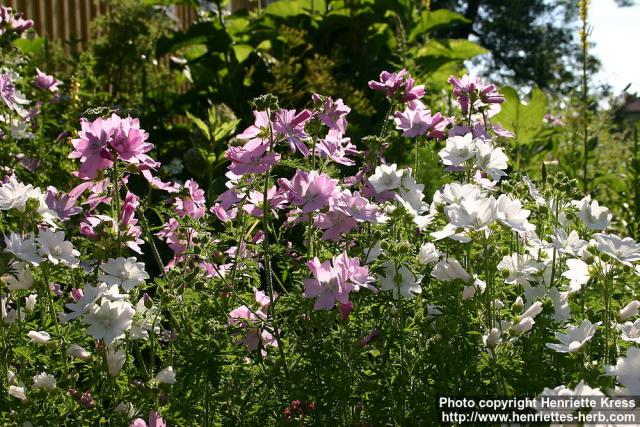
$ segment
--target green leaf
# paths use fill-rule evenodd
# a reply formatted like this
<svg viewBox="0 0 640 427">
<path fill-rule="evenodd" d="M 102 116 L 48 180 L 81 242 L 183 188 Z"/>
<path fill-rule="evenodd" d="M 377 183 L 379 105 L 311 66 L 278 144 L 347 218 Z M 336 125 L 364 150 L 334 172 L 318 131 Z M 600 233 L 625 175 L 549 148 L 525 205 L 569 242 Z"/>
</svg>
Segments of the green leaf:
<svg viewBox="0 0 640 427">
<path fill-rule="evenodd" d="M 282 0 L 269 4 L 264 10 L 264 14 L 284 18 L 290 17 L 298 15 L 306 14 L 306 11 L 304 7 L 303 2 L 297 1 L 286 0 Z"/>
<path fill-rule="evenodd" d="M 408 39 L 409 42 L 413 42 L 415 38 L 426 33 L 457 23 L 467 23 L 470 21 L 461 14 L 445 9 L 440 9 L 433 11 L 423 11 L 420 16 L 420 19 L 416 26 L 409 32 Z"/>
<path fill-rule="evenodd" d="M 232 46 L 233 49 L 237 60 L 239 64 L 240 63 L 244 62 L 250 55 L 253 51 L 253 47 L 249 45 L 245 44 L 237 44 Z"/>
<path fill-rule="evenodd" d="M 519 145 L 527 145 L 533 143 L 544 127 L 543 119 L 546 112 L 546 96 L 540 89 L 534 88 L 530 95 L 530 101 L 526 104 L 521 102 L 515 89 L 511 87 L 504 87 L 499 92 L 507 99 L 501 106 L 501 112 L 493 118 L 493 122 L 500 124 L 505 128 L 516 133 L 516 140 Z"/>
<path fill-rule="evenodd" d="M 209 129 L 207 125 L 204 121 L 188 112 L 186 112 L 187 117 L 196 125 L 205 136 L 208 140 L 212 139 L 211 138 Z"/>
<path fill-rule="evenodd" d="M 430 39 L 423 47 L 418 50 L 417 57 L 439 57 L 454 60 L 466 60 L 488 52 L 487 50 L 476 43 L 465 39 Z"/>
<path fill-rule="evenodd" d="M 34 56 L 41 53 L 44 48 L 44 37 L 35 37 L 34 39 L 20 38 L 13 41 L 13 45 L 29 56 Z"/>
</svg>

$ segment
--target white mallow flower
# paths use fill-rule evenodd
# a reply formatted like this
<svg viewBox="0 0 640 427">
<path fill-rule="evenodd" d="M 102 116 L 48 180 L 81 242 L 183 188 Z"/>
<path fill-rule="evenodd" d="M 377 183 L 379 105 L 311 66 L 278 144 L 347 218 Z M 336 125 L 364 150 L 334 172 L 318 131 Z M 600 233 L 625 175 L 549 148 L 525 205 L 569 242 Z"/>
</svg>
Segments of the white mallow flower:
<svg viewBox="0 0 640 427">
<path fill-rule="evenodd" d="M 502 339 L 500 331 L 496 328 L 492 328 L 487 334 L 483 335 L 483 342 L 484 346 L 491 349 L 494 348 L 502 342 Z"/>
<path fill-rule="evenodd" d="M 0 186 L 0 210 L 6 211 L 14 208 L 20 212 L 25 212 L 26 206 L 30 198 L 35 198 L 39 195 L 35 188 L 31 185 L 25 185 L 17 180 L 16 175 L 11 176 L 7 182 Z"/>
<path fill-rule="evenodd" d="M 567 254 L 574 257 L 581 257 L 588 246 L 588 242 L 584 240 L 580 239 L 579 235 L 576 230 L 572 230 L 569 234 L 564 230 L 560 228 L 554 229 L 554 234 L 550 236 L 550 238 L 556 250 L 561 253 Z"/>
<path fill-rule="evenodd" d="M 422 276 L 416 276 L 410 269 L 403 265 L 397 268 L 393 262 L 387 261 L 382 266 L 385 273 L 383 276 L 378 276 L 382 290 L 392 290 L 394 299 L 398 299 L 400 295 L 408 299 L 413 299 L 415 295 L 421 293 L 422 289 L 420 284 L 422 280 Z"/>
<path fill-rule="evenodd" d="M 617 327 L 621 332 L 621 337 L 624 341 L 633 342 L 640 345 L 640 319 L 638 319 L 634 322 L 629 321 L 622 324 L 618 324 Z"/>
<path fill-rule="evenodd" d="M 20 260 L 36 265 L 37 265 L 44 260 L 37 253 L 38 249 L 35 241 L 35 237 L 32 232 L 24 237 L 16 233 L 13 232 L 4 237 L 5 245 L 4 251 L 11 253 Z"/>
<path fill-rule="evenodd" d="M 633 300 L 619 311 L 617 317 L 619 321 L 623 321 L 631 317 L 638 315 L 640 307 L 640 301 Z"/>
<path fill-rule="evenodd" d="M 25 309 L 26 313 L 32 313 L 35 307 L 35 306 L 37 299 L 37 294 L 32 294 L 25 298 Z"/>
<path fill-rule="evenodd" d="M 38 253 L 54 264 L 62 264 L 71 267 L 75 267 L 79 264 L 79 260 L 75 258 L 81 254 L 76 250 L 74 248 L 71 242 L 65 240 L 65 235 L 64 231 L 58 231 L 54 232 L 48 229 L 45 229 L 40 231 L 37 241 L 40 245 Z"/>
<path fill-rule="evenodd" d="M 462 300 L 467 300 L 473 298 L 478 292 L 481 296 L 486 289 L 486 282 L 476 277 L 475 276 L 474 281 L 471 285 L 464 286 L 462 296 Z"/>
<path fill-rule="evenodd" d="M 558 323 L 564 323 L 568 322 L 571 316 L 571 312 L 570 307 L 568 300 L 569 292 L 560 292 L 556 287 L 552 287 L 549 291 L 549 296 L 552 301 L 554 309 L 554 313 L 553 318 Z"/>
<path fill-rule="evenodd" d="M 407 171 L 405 171 L 402 177 L 400 186 L 396 191 L 398 199 L 404 204 L 408 204 L 416 214 L 420 214 L 427 210 L 429 206 L 424 200 L 424 185 L 416 182 L 414 177 Z"/>
<path fill-rule="evenodd" d="M 567 259 L 566 263 L 569 270 L 562 273 L 562 277 L 568 278 L 570 282 L 569 287 L 569 292 L 577 292 L 581 290 L 583 286 L 588 283 L 592 276 L 592 269 L 590 269 L 589 265 L 580 259 Z"/>
<path fill-rule="evenodd" d="M 433 204 L 434 208 L 441 205 L 449 205 L 458 204 L 464 200 L 473 200 L 485 198 L 484 193 L 481 188 L 474 184 L 461 184 L 457 182 L 453 182 L 444 185 L 441 189 L 435 192 L 433 198 Z"/>
<path fill-rule="evenodd" d="M 43 372 L 33 377 L 33 388 L 40 389 L 47 389 L 51 390 L 56 388 L 56 380 L 53 375 Z"/>
<path fill-rule="evenodd" d="M 109 299 L 103 298 L 100 305 L 94 303 L 83 316 L 84 321 L 88 324 L 87 333 L 97 339 L 103 339 L 106 345 L 110 346 L 117 340 L 124 337 L 125 333 L 131 326 L 135 312 L 131 304 L 125 301 L 110 301 Z"/>
<path fill-rule="evenodd" d="M 531 212 L 530 210 L 524 209 L 522 204 L 519 199 L 514 199 L 507 195 L 503 194 L 497 198 L 497 217 L 498 221 L 516 231 L 520 233 L 530 232 L 535 230 L 535 225 L 528 222 L 528 218 Z"/>
<path fill-rule="evenodd" d="M 541 301 L 536 301 L 522 314 L 522 318 L 529 317 L 533 319 L 534 318 L 539 314 L 541 313 L 543 309 L 543 305 Z"/>
<path fill-rule="evenodd" d="M 605 366 L 605 375 L 617 377 L 617 381 L 623 385 L 626 389 L 625 394 L 630 395 L 636 395 L 640 394 L 640 348 L 636 347 L 630 347 L 627 351 L 626 357 L 619 357 L 615 366 Z"/>
<path fill-rule="evenodd" d="M 640 260 L 640 245 L 631 238 L 627 237 L 623 239 L 617 236 L 618 235 L 597 233 L 595 235 L 596 243 L 596 247 L 599 251 L 608 255 L 622 263 L 631 267 L 633 262 Z"/>
<path fill-rule="evenodd" d="M 592 230 L 604 230 L 608 228 L 612 217 L 608 208 L 600 206 L 597 200 L 592 201 L 590 196 L 588 195 L 579 201 L 574 201 L 573 203 L 579 210 L 578 215 L 588 228 Z"/>
<path fill-rule="evenodd" d="M 520 321 L 509 328 L 510 335 L 515 336 L 520 336 L 530 331 L 535 323 L 534 318 L 526 316 L 528 317 L 522 317 Z"/>
<path fill-rule="evenodd" d="M 10 267 L 13 271 L 12 274 L 5 276 L 5 280 L 7 284 L 7 288 L 10 290 L 24 290 L 29 289 L 33 286 L 34 280 L 31 270 L 26 262 L 16 262 Z"/>
<path fill-rule="evenodd" d="M 488 198 L 471 200 L 467 199 L 463 201 L 458 205 L 453 205 L 446 208 L 445 211 L 451 223 L 459 228 L 467 228 L 475 230 L 483 230 L 497 220 L 497 206 L 495 198 L 489 196 Z"/>
<path fill-rule="evenodd" d="M 158 308 L 154 306 L 147 308 L 145 304 L 145 299 L 143 296 L 138 302 L 135 307 L 136 313 L 129 333 L 130 339 L 137 339 L 148 340 L 148 331 L 152 331 L 156 334 L 160 334 L 160 329 L 158 313 Z"/>
<path fill-rule="evenodd" d="M 119 301 L 125 299 L 126 295 L 120 293 L 117 285 L 108 285 L 104 283 L 101 283 L 96 286 L 87 285 L 81 292 L 81 296 L 75 303 L 67 303 L 66 306 L 72 312 L 65 314 L 64 319 L 67 322 L 76 318 L 87 312 L 92 305 L 100 298 L 105 298 L 114 301 Z"/>
<path fill-rule="evenodd" d="M 91 354 L 82 347 L 77 344 L 73 343 L 67 350 L 66 353 L 71 356 L 85 361 L 89 360 L 91 358 Z"/>
<path fill-rule="evenodd" d="M 10 309 L 7 305 L 7 298 L 4 296 L 0 296 L 0 318 L 4 325 L 11 325 L 17 318 L 17 310 Z"/>
<path fill-rule="evenodd" d="M 109 259 L 106 263 L 101 265 L 100 268 L 105 274 L 99 275 L 98 280 L 111 285 L 120 285 L 126 291 L 132 290 L 150 277 L 145 270 L 145 264 L 137 261 L 135 257 L 124 258 L 123 256 L 115 259 Z"/>
<path fill-rule="evenodd" d="M 458 279 L 468 284 L 473 279 L 472 276 L 467 273 L 458 261 L 452 258 L 440 260 L 433 269 L 431 275 L 438 280 L 445 281 L 452 281 Z"/>
<path fill-rule="evenodd" d="M 176 382 L 176 375 L 172 366 L 168 366 L 168 367 L 159 372 L 155 377 L 155 380 L 159 382 L 160 383 L 171 384 L 175 384 Z"/>
<path fill-rule="evenodd" d="M 523 181 L 527 186 L 529 193 L 531 197 L 535 202 L 538 207 L 541 207 L 545 205 L 546 201 L 535 185 L 528 176 L 523 176 Z"/>
<path fill-rule="evenodd" d="M 431 264 L 437 262 L 441 254 L 437 249 L 433 243 L 424 243 L 420 248 L 418 254 L 417 259 L 420 264 Z"/>
<path fill-rule="evenodd" d="M 580 326 L 567 325 L 567 333 L 556 332 L 555 336 L 561 344 L 553 343 L 546 343 L 546 347 L 561 353 L 573 353 L 578 352 L 583 349 L 587 342 L 594 336 L 596 329 L 602 322 L 598 322 L 593 325 L 588 319 L 584 319 L 580 325 Z"/>
<path fill-rule="evenodd" d="M 442 161 L 443 165 L 448 166 L 455 166 L 453 167 L 462 166 L 467 161 L 475 156 L 477 149 L 477 143 L 478 139 L 473 139 L 472 133 L 468 133 L 463 136 L 455 136 L 447 138 L 445 148 L 439 151 L 439 156 Z"/>
<path fill-rule="evenodd" d="M 8 394 L 22 401 L 26 401 L 27 399 L 25 393 L 25 391 L 24 386 L 20 386 L 10 385 L 8 389 Z"/>
<path fill-rule="evenodd" d="M 479 168 L 490 176 L 496 181 L 507 174 L 503 171 L 508 168 L 508 158 L 501 148 L 495 148 L 490 141 L 478 139 L 476 143 L 477 148 L 476 153 L 476 163 Z"/>
<path fill-rule="evenodd" d="M 124 349 L 118 350 L 116 351 L 113 347 L 108 347 L 106 355 L 108 371 L 111 376 L 116 377 L 124 365 L 127 357 L 126 353 Z"/>
<path fill-rule="evenodd" d="M 389 190 L 394 190 L 400 187 L 402 179 L 403 171 L 402 169 L 398 170 L 396 163 L 391 165 L 380 165 L 376 167 L 374 175 L 370 176 L 368 180 L 374 188 L 376 192 L 380 193 Z"/>
<path fill-rule="evenodd" d="M 509 276 L 505 279 L 505 283 L 510 284 L 516 284 L 525 285 L 535 280 L 534 275 L 538 273 L 541 267 L 530 255 L 526 254 L 512 253 L 513 254 L 504 256 L 497 266 L 497 268 L 508 272 Z"/>
<path fill-rule="evenodd" d="M 27 334 L 31 341 L 32 342 L 43 345 L 48 343 L 51 339 L 51 337 L 49 333 L 45 331 L 34 331 L 32 330 Z"/>
</svg>

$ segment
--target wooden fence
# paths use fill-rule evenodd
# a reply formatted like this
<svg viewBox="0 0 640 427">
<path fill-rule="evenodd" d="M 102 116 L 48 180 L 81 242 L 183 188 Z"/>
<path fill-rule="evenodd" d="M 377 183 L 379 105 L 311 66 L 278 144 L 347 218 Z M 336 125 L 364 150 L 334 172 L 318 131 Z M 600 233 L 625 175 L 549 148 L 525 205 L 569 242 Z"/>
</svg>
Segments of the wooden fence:
<svg viewBox="0 0 640 427">
<path fill-rule="evenodd" d="M 97 0 L 0 0 L 0 4 L 24 13 L 25 17 L 34 21 L 34 29 L 40 35 L 53 40 L 68 40 L 74 37 L 81 40 L 81 47 L 91 38 L 90 23 L 94 18 L 109 13 L 108 2 Z M 194 8 L 183 5 L 173 6 L 180 29 L 186 28 L 197 19 L 197 12 Z"/>
</svg>

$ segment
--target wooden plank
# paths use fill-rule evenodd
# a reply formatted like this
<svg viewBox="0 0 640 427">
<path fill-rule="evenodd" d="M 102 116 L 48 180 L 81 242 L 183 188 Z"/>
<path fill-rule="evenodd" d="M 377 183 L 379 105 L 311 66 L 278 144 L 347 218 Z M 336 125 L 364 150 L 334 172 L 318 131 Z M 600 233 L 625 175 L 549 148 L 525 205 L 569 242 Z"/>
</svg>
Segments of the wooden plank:
<svg viewBox="0 0 640 427">
<path fill-rule="evenodd" d="M 46 31 L 48 38 L 52 40 L 56 38 L 57 34 L 55 27 L 56 25 L 56 21 L 58 18 L 55 13 L 52 0 L 45 0 L 44 3 L 45 3 L 43 11 L 44 13 L 44 19 L 46 23 Z"/>
<path fill-rule="evenodd" d="M 80 26 L 81 36 L 83 40 L 81 46 L 86 47 L 87 42 L 89 38 L 90 32 L 89 34 L 88 15 L 88 5 L 87 3 L 91 0 L 80 0 L 80 16 L 79 14 L 80 22 L 79 21 Z"/>
<path fill-rule="evenodd" d="M 69 38 L 69 26 L 70 20 L 68 3 L 67 0 L 59 0 L 59 22 L 60 26 L 59 29 L 59 33 L 63 46 L 65 53 L 69 53 L 70 50 L 67 41 Z"/>
</svg>

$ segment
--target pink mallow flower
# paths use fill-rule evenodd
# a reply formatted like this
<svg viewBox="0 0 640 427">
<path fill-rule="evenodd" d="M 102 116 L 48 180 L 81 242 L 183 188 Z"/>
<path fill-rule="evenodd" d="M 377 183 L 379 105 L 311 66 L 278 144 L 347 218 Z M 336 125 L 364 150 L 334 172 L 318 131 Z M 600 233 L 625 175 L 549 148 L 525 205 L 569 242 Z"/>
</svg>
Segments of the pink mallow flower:
<svg viewBox="0 0 640 427">
<path fill-rule="evenodd" d="M 504 97 L 496 91 L 496 87 L 492 84 L 486 85 L 478 78 L 467 75 L 464 75 L 460 80 L 454 76 L 449 77 L 448 82 L 452 84 L 453 88 L 453 94 L 457 99 L 463 113 L 467 114 L 471 105 L 479 110 L 491 104 L 499 104 L 505 101 Z"/>
<path fill-rule="evenodd" d="M 330 159 L 336 163 L 348 166 L 352 166 L 355 165 L 355 161 L 346 156 L 361 153 L 357 150 L 355 145 L 351 143 L 351 139 L 348 137 L 344 137 L 341 132 L 331 129 L 325 138 L 318 143 L 316 149 L 320 157 Z"/>
<path fill-rule="evenodd" d="M 267 356 L 265 349 L 269 346 L 278 347 L 277 339 L 271 333 L 262 327 L 262 323 L 267 321 L 267 310 L 272 300 L 265 293 L 254 288 L 254 298 L 260 307 L 254 310 L 244 305 L 232 310 L 229 314 L 229 325 L 244 329 L 244 336 L 235 342 L 246 346 L 249 351 L 254 351 L 260 349 L 262 356 Z M 274 301 L 278 295 L 273 295 Z"/>
<path fill-rule="evenodd" d="M 300 207 L 303 214 L 307 214 L 324 207 L 328 204 L 331 197 L 336 189 L 337 181 L 324 174 L 320 174 L 316 171 L 309 172 L 298 170 L 294 176 L 290 181 L 286 179 L 280 179 L 279 183 L 281 187 L 287 190 L 291 203 Z"/>
<path fill-rule="evenodd" d="M 353 291 L 357 291 L 362 287 L 368 287 L 367 285 L 372 279 L 368 274 L 368 267 L 364 266 L 360 266 L 358 258 L 350 258 L 345 254 L 341 254 L 328 261 L 321 263 L 317 257 L 307 263 L 307 265 L 314 277 L 303 281 L 305 289 L 303 295 L 306 298 L 316 298 L 314 309 L 317 310 L 325 309 L 329 310 L 334 308 L 337 302 L 345 305 L 349 304 L 349 293 Z"/>
<path fill-rule="evenodd" d="M 430 111 L 419 107 L 414 109 L 407 108 L 402 112 L 396 112 L 395 117 L 396 128 L 403 131 L 402 136 L 409 137 L 415 137 L 423 135 L 432 130 L 438 130 L 438 125 L 446 119 L 439 113 L 432 116 Z M 437 137 L 442 137 L 441 133 L 436 133 Z"/>
<path fill-rule="evenodd" d="M 228 170 L 237 175 L 243 175 L 253 173 L 263 173 L 267 171 L 270 166 L 277 164 L 280 159 L 280 155 L 272 152 L 268 152 L 269 147 L 269 143 L 256 138 L 249 141 L 244 146 L 230 147 L 225 154 L 231 163 Z"/>
<path fill-rule="evenodd" d="M 184 185 L 182 192 L 184 194 L 180 197 L 176 197 L 174 204 L 174 210 L 180 217 L 188 216 L 197 219 L 201 218 L 206 212 L 205 197 L 205 192 L 199 186 L 195 180 L 188 180 Z"/>
<path fill-rule="evenodd" d="M 40 69 L 36 68 L 37 74 L 35 80 L 35 86 L 40 89 L 54 93 L 58 91 L 58 85 L 62 84 L 51 75 L 48 75 L 42 72 Z"/>
<path fill-rule="evenodd" d="M 58 217 L 63 221 L 69 221 L 70 217 L 79 214 L 83 210 L 76 205 L 77 199 L 72 197 L 66 193 L 59 193 L 55 187 L 49 186 L 47 189 L 46 203 L 49 209 L 57 213 Z"/>
<path fill-rule="evenodd" d="M 166 423 L 157 411 L 150 411 L 149 416 L 148 423 L 144 421 L 144 420 L 140 418 L 136 418 L 129 427 L 166 427 Z"/>
<path fill-rule="evenodd" d="M 283 136 L 290 146 L 291 151 L 295 153 L 296 149 L 306 158 L 310 154 L 309 150 L 302 140 L 310 138 L 305 132 L 304 128 L 306 124 L 313 116 L 312 112 L 308 110 L 304 110 L 296 114 L 296 110 L 290 110 L 282 109 L 276 113 L 275 119 L 273 125 L 273 131 Z"/>
<path fill-rule="evenodd" d="M 394 97 L 398 91 L 405 83 L 405 75 L 407 75 L 407 71 L 403 69 L 397 72 L 391 73 L 387 71 L 382 71 L 378 81 L 371 80 L 368 83 L 369 88 L 375 91 L 383 93 L 386 96 L 390 98 Z"/>
<path fill-rule="evenodd" d="M 346 117 L 352 109 L 343 103 L 342 99 L 333 100 L 332 98 L 322 96 L 317 94 L 313 94 L 312 99 L 315 103 L 322 104 L 322 108 L 318 114 L 318 118 L 328 127 L 336 130 L 343 134 L 346 130 L 347 122 Z"/>
</svg>

